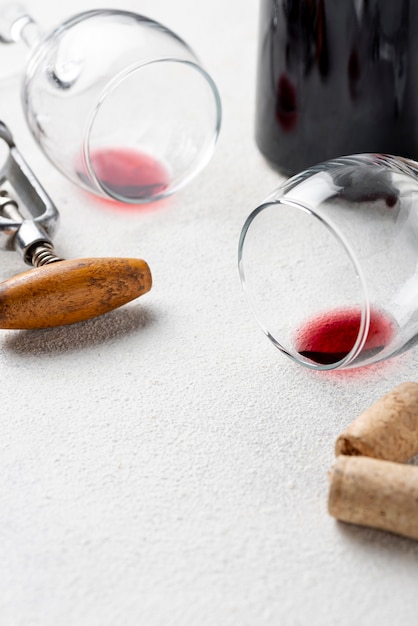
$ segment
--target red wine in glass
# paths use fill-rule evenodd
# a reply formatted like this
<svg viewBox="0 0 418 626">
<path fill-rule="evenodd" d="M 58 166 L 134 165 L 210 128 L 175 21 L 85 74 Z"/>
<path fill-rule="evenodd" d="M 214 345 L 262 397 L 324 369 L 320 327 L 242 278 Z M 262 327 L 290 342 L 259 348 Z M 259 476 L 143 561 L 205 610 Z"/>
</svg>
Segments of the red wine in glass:
<svg viewBox="0 0 418 626">
<path fill-rule="evenodd" d="M 348 308 L 344 309 L 337 309 L 330 312 L 321 314 L 305 323 L 296 333 L 295 342 L 297 352 L 302 356 L 309 359 L 317 364 L 330 365 L 338 362 L 348 355 L 356 342 L 360 328 L 361 312 L 360 308 Z M 372 309 L 370 315 L 370 323 L 367 337 L 361 352 L 361 359 L 365 360 L 383 350 L 393 337 L 395 330 L 395 323 L 386 314 Z"/>
<path fill-rule="evenodd" d="M 101 186 L 110 195 L 133 201 L 151 199 L 162 194 L 168 187 L 170 183 L 170 178 L 168 170 L 162 162 L 144 152 L 130 148 L 100 148 L 91 152 L 90 157 L 91 167 Z M 87 182 L 88 176 L 84 168 L 78 164 L 77 171 L 81 179 Z"/>
</svg>

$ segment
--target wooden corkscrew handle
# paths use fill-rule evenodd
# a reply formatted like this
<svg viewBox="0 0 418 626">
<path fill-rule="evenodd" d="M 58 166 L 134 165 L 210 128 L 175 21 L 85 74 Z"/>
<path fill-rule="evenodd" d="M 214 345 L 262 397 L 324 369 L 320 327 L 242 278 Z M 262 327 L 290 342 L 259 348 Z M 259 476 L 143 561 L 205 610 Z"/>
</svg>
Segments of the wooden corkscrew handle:
<svg viewBox="0 0 418 626">
<path fill-rule="evenodd" d="M 140 259 L 128 258 L 88 258 L 59 261 L 17 275 L 0 283 L 0 329 L 38 329 L 70 324 L 98 316 L 116 308 L 142 295 L 151 289 L 152 279 L 150 270 L 146 262 Z"/>
</svg>

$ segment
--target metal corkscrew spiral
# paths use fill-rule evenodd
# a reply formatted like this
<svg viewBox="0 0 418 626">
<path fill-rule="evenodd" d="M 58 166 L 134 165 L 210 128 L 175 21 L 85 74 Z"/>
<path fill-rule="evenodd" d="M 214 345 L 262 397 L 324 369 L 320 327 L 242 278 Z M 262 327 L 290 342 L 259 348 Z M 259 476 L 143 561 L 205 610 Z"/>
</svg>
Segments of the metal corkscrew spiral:
<svg viewBox="0 0 418 626">
<path fill-rule="evenodd" d="M 34 267 L 39 267 L 53 263 L 58 262 L 63 260 L 62 258 L 56 255 L 54 248 L 51 244 L 45 242 L 44 244 L 40 244 L 35 246 L 34 248 L 30 250 L 31 256 L 31 262 Z"/>
</svg>

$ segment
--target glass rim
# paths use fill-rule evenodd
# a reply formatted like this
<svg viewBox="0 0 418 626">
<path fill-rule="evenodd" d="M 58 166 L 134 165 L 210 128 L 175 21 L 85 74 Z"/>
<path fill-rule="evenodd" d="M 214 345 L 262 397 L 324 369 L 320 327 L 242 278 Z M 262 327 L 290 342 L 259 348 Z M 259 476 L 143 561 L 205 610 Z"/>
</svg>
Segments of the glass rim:
<svg viewBox="0 0 418 626">
<path fill-rule="evenodd" d="M 142 204 L 157 201 L 167 197 L 180 190 L 204 168 L 213 154 L 221 128 L 222 112 L 221 98 L 216 84 L 208 72 L 196 61 L 179 57 L 166 56 L 157 58 L 145 59 L 126 68 L 120 72 L 109 81 L 101 92 L 95 105 L 87 119 L 83 135 L 81 155 L 83 166 L 90 179 L 102 196 L 121 202 L 133 204 Z M 90 154 L 90 141 L 94 126 L 101 109 L 110 94 L 115 90 L 128 78 L 134 73 L 156 64 L 172 63 L 185 65 L 198 72 L 206 81 L 210 88 L 213 97 L 215 112 L 212 138 L 205 150 L 190 170 L 178 179 L 174 185 L 169 185 L 167 189 L 150 197 L 138 198 L 127 198 L 108 187 L 102 182 L 95 172 Z"/>
<path fill-rule="evenodd" d="M 240 234 L 238 249 L 238 267 L 241 284 L 253 315 L 261 329 L 277 349 L 287 356 L 293 361 L 310 369 L 323 371 L 341 369 L 351 365 L 361 351 L 366 341 L 370 326 L 371 313 L 367 287 L 363 271 L 349 242 L 336 224 L 320 215 L 311 207 L 290 198 L 282 197 L 267 200 L 252 211 L 245 221 Z M 262 322 L 256 311 L 255 300 L 247 284 L 244 257 L 244 248 L 247 235 L 251 225 L 260 213 L 268 208 L 275 207 L 279 208 L 281 204 L 300 211 L 317 220 L 335 239 L 352 264 L 356 276 L 359 280 L 360 300 L 360 323 L 356 340 L 348 353 L 341 359 L 330 364 L 317 363 L 303 358 L 297 353 L 290 350 L 283 345 L 272 335 L 267 327 Z"/>
</svg>

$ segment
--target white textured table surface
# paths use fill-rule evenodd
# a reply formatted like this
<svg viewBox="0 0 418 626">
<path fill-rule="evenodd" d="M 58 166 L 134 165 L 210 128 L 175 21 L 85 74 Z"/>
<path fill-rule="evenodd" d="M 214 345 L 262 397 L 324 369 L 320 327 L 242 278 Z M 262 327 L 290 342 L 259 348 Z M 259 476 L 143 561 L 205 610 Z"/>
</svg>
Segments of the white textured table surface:
<svg viewBox="0 0 418 626">
<path fill-rule="evenodd" d="M 0 115 L 12 128 L 19 146 L 61 211 L 61 225 L 54 242 L 63 256 L 141 256 L 149 262 L 155 279 L 152 291 L 139 300 L 102 318 L 70 327 L 36 332 L 0 332 L 1 409 L 0 428 L 0 626 L 170 626 L 417 625 L 418 616 L 418 543 L 375 531 L 341 525 L 327 515 L 327 471 L 332 463 L 335 438 L 357 413 L 398 383 L 416 379 L 417 350 L 378 367 L 346 375 L 323 375 L 305 370 L 282 357 L 261 334 L 247 308 L 237 276 L 237 246 L 240 229 L 248 213 L 281 181 L 254 147 L 253 128 L 258 5 L 256 1 L 126 0 L 117 7 L 134 9 L 161 21 L 183 36 L 197 52 L 218 84 L 223 103 L 223 127 L 216 153 L 208 167 L 186 190 L 155 210 L 114 211 L 70 185 L 45 160 L 24 126 L 15 80 L 2 81 Z M 37 0 L 31 3 L 31 12 L 48 27 L 78 10 L 100 6 L 99 2 Z M 23 269 L 16 254 L 1 252 L 1 280 Z"/>
</svg>

